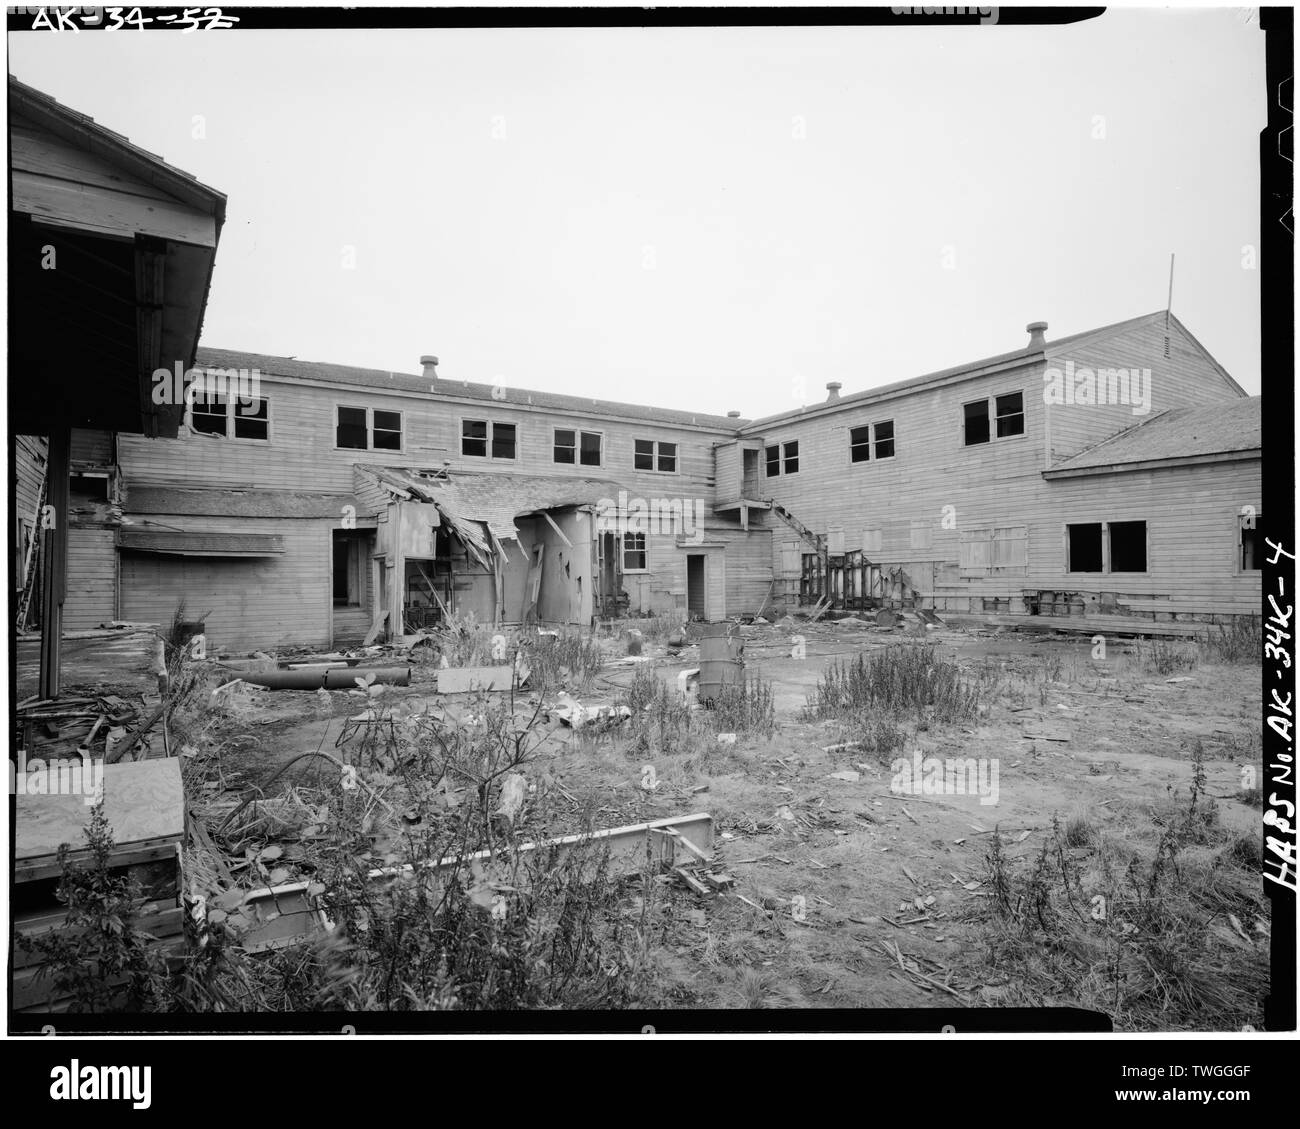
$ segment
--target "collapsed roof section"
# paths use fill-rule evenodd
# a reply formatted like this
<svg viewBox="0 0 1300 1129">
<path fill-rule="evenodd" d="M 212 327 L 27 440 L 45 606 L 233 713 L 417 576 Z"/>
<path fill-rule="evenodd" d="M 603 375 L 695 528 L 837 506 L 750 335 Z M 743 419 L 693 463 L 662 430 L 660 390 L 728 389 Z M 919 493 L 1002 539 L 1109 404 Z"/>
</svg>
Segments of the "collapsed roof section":
<svg viewBox="0 0 1300 1129">
<path fill-rule="evenodd" d="M 520 540 L 516 519 L 553 510 L 613 502 L 626 487 L 608 479 L 449 471 L 441 469 L 357 465 L 353 474 L 359 496 L 377 487 L 393 499 L 432 504 L 464 543 L 486 557 L 492 551 L 491 541 Z"/>
</svg>

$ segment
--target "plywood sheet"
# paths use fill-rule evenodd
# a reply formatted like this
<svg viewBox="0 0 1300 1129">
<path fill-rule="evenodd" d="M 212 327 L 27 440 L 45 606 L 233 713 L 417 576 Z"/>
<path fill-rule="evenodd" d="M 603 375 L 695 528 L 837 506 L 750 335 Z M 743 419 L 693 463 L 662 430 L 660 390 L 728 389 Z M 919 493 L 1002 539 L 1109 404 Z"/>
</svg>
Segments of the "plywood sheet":
<svg viewBox="0 0 1300 1129">
<path fill-rule="evenodd" d="M 184 800 L 179 759 L 168 758 L 104 766 L 104 808 L 117 847 L 144 840 L 181 839 L 184 823 Z M 15 857 L 20 860 L 55 854 L 64 841 L 77 850 L 85 846 L 83 831 L 90 818 L 91 807 L 81 795 L 17 795 L 16 800 L 15 833 Z"/>
</svg>

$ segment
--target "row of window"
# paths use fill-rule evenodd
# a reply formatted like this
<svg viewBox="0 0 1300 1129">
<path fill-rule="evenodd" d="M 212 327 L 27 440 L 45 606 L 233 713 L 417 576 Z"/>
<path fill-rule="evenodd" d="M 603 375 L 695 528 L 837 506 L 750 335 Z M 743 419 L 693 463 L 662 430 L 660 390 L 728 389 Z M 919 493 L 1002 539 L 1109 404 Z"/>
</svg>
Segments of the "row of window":
<svg viewBox="0 0 1300 1129">
<path fill-rule="evenodd" d="M 269 411 L 267 399 L 238 400 L 222 395 L 195 402 L 190 407 L 190 427 L 197 432 L 231 438 L 269 441 Z M 339 404 L 336 410 L 336 447 L 340 449 L 401 451 L 403 447 L 403 412 Z M 518 425 L 498 420 L 463 419 L 460 450 L 464 457 L 515 460 L 518 456 Z M 554 429 L 553 463 L 597 467 L 604 465 L 603 433 L 558 428 Z M 676 474 L 678 466 L 678 444 L 661 440 L 638 439 L 634 440 L 634 469 Z"/>
<path fill-rule="evenodd" d="M 191 405 L 191 426 L 198 432 L 242 439 L 265 440 L 269 439 L 269 413 L 266 399 L 242 401 L 220 396 Z M 339 405 L 336 417 L 336 447 L 343 449 L 400 451 L 402 447 L 403 412 Z M 963 442 L 970 446 L 1025 434 L 1023 392 L 1012 392 L 986 397 L 963 405 Z M 515 423 L 486 419 L 462 420 L 461 453 L 464 457 L 512 460 L 517 458 L 518 429 Z M 555 428 L 552 460 L 558 465 L 604 466 L 603 433 Z M 886 420 L 849 428 L 849 453 L 852 464 L 891 458 L 895 455 L 894 420 Z M 657 440 L 636 439 L 633 465 L 638 471 L 677 472 L 677 443 Z M 795 440 L 765 446 L 766 477 L 795 474 L 799 471 L 799 442 Z"/>
</svg>

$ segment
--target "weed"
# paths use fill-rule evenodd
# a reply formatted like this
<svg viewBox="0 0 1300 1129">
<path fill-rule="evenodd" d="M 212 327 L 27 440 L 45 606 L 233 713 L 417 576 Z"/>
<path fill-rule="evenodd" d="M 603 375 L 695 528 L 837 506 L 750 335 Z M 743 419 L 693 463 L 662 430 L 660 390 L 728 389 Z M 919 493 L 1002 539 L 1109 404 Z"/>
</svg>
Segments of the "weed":
<svg viewBox="0 0 1300 1129">
<path fill-rule="evenodd" d="M 860 653 L 851 660 L 835 662 L 826 669 L 809 704 L 808 713 L 814 720 L 867 710 L 895 715 L 929 716 L 940 721 L 964 720 L 977 716 L 984 691 L 979 683 L 964 679 L 957 663 L 940 656 L 934 644 L 907 644 L 885 646 L 872 654 Z"/>
</svg>

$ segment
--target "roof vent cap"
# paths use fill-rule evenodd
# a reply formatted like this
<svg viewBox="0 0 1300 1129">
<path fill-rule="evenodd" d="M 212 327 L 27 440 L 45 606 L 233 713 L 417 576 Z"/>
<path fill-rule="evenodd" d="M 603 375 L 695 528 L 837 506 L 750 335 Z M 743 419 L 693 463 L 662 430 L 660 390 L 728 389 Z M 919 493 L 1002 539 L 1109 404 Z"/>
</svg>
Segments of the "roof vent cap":
<svg viewBox="0 0 1300 1129">
<path fill-rule="evenodd" d="M 1045 334 L 1049 324 L 1044 321 L 1037 321 L 1026 325 L 1026 331 L 1031 335 L 1027 348 L 1031 350 L 1039 350 L 1046 347 Z"/>
</svg>

